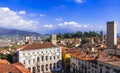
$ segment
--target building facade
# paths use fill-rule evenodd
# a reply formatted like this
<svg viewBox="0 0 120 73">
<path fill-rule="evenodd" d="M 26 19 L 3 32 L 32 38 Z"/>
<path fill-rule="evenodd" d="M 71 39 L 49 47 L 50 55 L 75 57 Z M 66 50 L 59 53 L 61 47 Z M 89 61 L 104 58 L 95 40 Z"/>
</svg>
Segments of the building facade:
<svg viewBox="0 0 120 73">
<path fill-rule="evenodd" d="M 17 53 L 17 61 L 20 62 L 33 73 L 45 73 L 50 72 L 55 69 L 60 68 L 62 68 L 61 59 L 62 61 L 61 52 L 61 48 L 53 45 L 49 43 L 42 43 L 44 44 L 38 43 L 40 44 L 29 44 L 22 47 L 20 49 Z"/>
<path fill-rule="evenodd" d="M 83 54 L 81 54 L 75 53 L 77 54 L 73 54 L 71 57 L 70 62 L 70 69 L 71 73 L 120 73 L 120 62 L 118 61 L 120 61 L 117 57 L 106 55 L 101 54 L 98 58 L 94 56 L 96 55 L 94 54 L 85 54 L 87 55 Z"/>
<path fill-rule="evenodd" d="M 107 22 L 107 48 L 110 49 L 114 49 L 115 47 L 113 46 L 117 45 L 117 34 L 116 30 L 117 30 L 116 26 L 116 22 L 112 21 L 111 22 Z"/>
</svg>

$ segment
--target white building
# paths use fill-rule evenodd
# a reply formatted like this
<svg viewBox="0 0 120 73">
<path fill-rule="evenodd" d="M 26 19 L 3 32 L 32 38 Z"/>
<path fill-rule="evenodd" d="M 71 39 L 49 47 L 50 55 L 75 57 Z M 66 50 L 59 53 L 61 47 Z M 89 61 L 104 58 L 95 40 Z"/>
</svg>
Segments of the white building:
<svg viewBox="0 0 120 73">
<path fill-rule="evenodd" d="M 61 48 L 53 45 L 50 43 L 38 43 L 34 44 L 28 44 L 20 48 L 20 49 L 17 53 L 17 61 L 20 62 L 33 73 L 45 73 L 50 72 L 54 69 L 58 68 L 62 68 L 62 66 L 61 59 L 62 61 L 61 52 Z"/>
<path fill-rule="evenodd" d="M 117 56 L 112 56 L 101 53 L 100 52 L 97 56 L 97 53 L 95 54 L 96 53 L 92 54 L 84 54 L 80 53 L 78 54 L 77 52 L 76 54 L 72 54 L 70 60 L 70 69 L 71 73 L 120 73 L 120 62 L 119 58 L 115 57 Z"/>
</svg>

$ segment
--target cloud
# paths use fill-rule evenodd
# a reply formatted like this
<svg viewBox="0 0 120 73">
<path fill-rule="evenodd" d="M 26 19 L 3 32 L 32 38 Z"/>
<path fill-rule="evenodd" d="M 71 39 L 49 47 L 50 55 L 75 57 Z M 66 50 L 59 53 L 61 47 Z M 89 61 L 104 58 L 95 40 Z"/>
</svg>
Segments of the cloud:
<svg viewBox="0 0 120 73">
<path fill-rule="evenodd" d="M 42 17 L 47 16 L 45 14 L 41 14 L 38 16 Z"/>
<path fill-rule="evenodd" d="M 25 11 L 19 11 L 18 14 L 23 15 L 27 14 L 26 13 Z"/>
<path fill-rule="evenodd" d="M 7 7 L 0 7 L 0 26 L 3 27 L 7 28 L 20 29 L 30 30 L 31 29 L 36 29 L 37 28 L 37 24 L 38 22 L 37 21 L 25 19 L 25 18 L 19 15 L 20 14 L 25 14 L 26 12 L 25 11 L 21 11 L 17 12 L 11 10 Z"/>
<path fill-rule="evenodd" d="M 64 19 L 60 18 L 55 18 L 55 21 L 62 21 Z"/>
<path fill-rule="evenodd" d="M 55 26 L 50 24 L 48 25 L 44 25 L 44 27 L 48 29 L 51 29 Z"/>
<path fill-rule="evenodd" d="M 90 24 L 82 25 L 76 22 L 72 21 L 68 22 L 66 22 L 58 24 L 60 27 L 68 28 L 72 29 L 79 28 L 77 29 L 82 28 L 87 28 L 89 25 Z"/>
<path fill-rule="evenodd" d="M 75 0 L 76 3 L 83 3 L 85 1 L 83 0 Z"/>
<path fill-rule="evenodd" d="M 72 21 L 68 21 L 70 22 L 63 22 L 56 25 L 51 24 L 47 25 L 49 24 L 42 26 L 45 28 L 43 28 L 46 33 L 53 32 L 53 33 L 56 32 L 60 33 L 63 32 L 61 33 L 66 32 L 70 31 L 68 32 L 74 31 L 72 32 L 80 30 L 81 31 L 90 29 L 90 25 L 88 24 L 79 24 L 78 22 Z"/>
</svg>

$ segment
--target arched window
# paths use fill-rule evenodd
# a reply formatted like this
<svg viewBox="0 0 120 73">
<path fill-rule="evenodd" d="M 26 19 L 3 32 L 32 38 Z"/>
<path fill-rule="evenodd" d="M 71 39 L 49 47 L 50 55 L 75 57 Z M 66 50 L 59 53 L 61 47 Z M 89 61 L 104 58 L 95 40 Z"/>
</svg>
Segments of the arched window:
<svg viewBox="0 0 120 73">
<path fill-rule="evenodd" d="M 59 55 L 58 54 L 57 59 L 59 59 Z"/>
<path fill-rule="evenodd" d="M 42 56 L 42 61 L 44 61 L 44 56 Z"/>
<path fill-rule="evenodd" d="M 54 59 L 55 61 L 55 57 L 54 55 Z"/>
<path fill-rule="evenodd" d="M 44 73 L 44 65 L 41 66 L 41 71 Z"/>
<path fill-rule="evenodd" d="M 40 66 L 37 66 L 37 72 L 40 73 Z"/>
<path fill-rule="evenodd" d="M 46 71 L 48 71 L 48 64 L 46 64 Z"/>
<path fill-rule="evenodd" d="M 55 64 L 54 62 L 53 67 L 55 70 Z"/>
<path fill-rule="evenodd" d="M 46 56 L 46 61 L 48 61 L 48 56 Z"/>
<path fill-rule="evenodd" d="M 37 56 L 37 62 L 41 61 L 40 60 L 39 56 L 38 58 Z"/>
<path fill-rule="evenodd" d="M 52 57 L 50 55 L 50 60 L 52 60 Z"/>
<path fill-rule="evenodd" d="M 33 73 L 36 73 L 36 69 L 37 68 L 33 67 Z"/>
<path fill-rule="evenodd" d="M 52 70 L 52 64 L 50 64 L 50 70 Z"/>
</svg>

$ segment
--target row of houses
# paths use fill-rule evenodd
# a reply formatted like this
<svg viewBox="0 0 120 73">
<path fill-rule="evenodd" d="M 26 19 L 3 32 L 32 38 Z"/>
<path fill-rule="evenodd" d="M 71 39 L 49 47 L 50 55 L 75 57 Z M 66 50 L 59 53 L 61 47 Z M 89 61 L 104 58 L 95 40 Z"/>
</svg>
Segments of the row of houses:
<svg viewBox="0 0 120 73">
<path fill-rule="evenodd" d="M 115 56 L 107 55 L 106 53 L 96 52 L 92 53 L 88 53 L 81 51 L 80 53 L 76 53 L 71 55 L 70 62 L 70 69 L 71 73 L 120 73 L 120 59 L 119 58 Z"/>
</svg>

